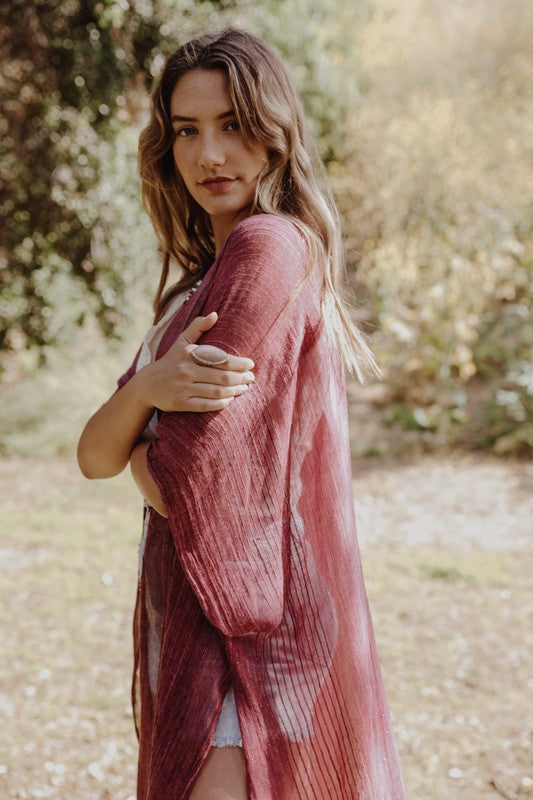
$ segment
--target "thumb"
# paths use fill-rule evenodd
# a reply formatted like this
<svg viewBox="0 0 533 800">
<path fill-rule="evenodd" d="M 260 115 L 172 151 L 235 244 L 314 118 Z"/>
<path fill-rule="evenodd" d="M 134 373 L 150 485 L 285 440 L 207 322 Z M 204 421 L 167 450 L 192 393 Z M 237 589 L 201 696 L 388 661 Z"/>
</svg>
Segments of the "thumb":
<svg viewBox="0 0 533 800">
<path fill-rule="evenodd" d="M 208 330 L 211 329 L 216 322 L 218 318 L 217 312 L 212 312 L 206 316 L 201 316 L 194 318 L 187 328 L 183 332 L 183 336 L 190 343 L 196 343 L 203 333 Z"/>
</svg>

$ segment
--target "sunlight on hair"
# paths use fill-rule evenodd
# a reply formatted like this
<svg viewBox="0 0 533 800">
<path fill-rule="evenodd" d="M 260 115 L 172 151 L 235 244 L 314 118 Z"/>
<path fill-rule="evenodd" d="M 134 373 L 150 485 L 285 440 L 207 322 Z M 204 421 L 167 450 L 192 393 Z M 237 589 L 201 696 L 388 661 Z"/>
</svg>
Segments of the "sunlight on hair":
<svg viewBox="0 0 533 800">
<path fill-rule="evenodd" d="M 168 304 L 176 294 L 189 288 L 206 273 L 214 260 L 215 249 L 209 216 L 191 197 L 173 163 L 170 115 L 170 96 L 180 77 L 195 69 L 221 70 L 227 75 L 229 92 L 244 139 L 255 139 L 268 148 L 268 162 L 259 178 L 251 213 L 275 214 L 291 220 L 301 231 L 309 246 L 310 261 L 306 279 L 310 278 L 317 263 L 322 271 L 324 318 L 330 344 L 339 348 L 347 369 L 363 383 L 380 372 L 372 353 L 339 290 L 344 271 L 344 254 L 339 217 L 326 171 L 310 135 L 302 105 L 283 62 L 277 51 L 258 37 L 243 30 L 228 28 L 190 40 L 169 57 L 152 93 L 150 121 L 140 136 L 139 156 L 143 201 L 159 237 L 163 258 L 162 276 L 154 301 L 155 321 L 159 320 Z M 183 271 L 180 280 L 165 291 L 171 257 Z"/>
</svg>

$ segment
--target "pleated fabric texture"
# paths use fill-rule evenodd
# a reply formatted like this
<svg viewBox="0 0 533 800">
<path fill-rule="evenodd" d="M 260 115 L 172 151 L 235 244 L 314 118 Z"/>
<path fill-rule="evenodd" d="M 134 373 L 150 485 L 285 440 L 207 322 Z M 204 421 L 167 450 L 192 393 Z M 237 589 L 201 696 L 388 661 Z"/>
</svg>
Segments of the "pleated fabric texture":
<svg viewBox="0 0 533 800">
<path fill-rule="evenodd" d="M 209 750 L 227 688 L 233 684 L 243 742 L 249 800 L 403 800 L 406 796 L 386 699 L 360 561 L 354 514 L 344 371 L 340 357 L 328 345 L 320 308 L 320 276 L 317 270 L 287 310 L 284 306 L 308 267 L 308 253 L 302 234 L 291 221 L 272 215 L 255 215 L 238 223 L 196 293 L 181 307 L 161 340 L 156 357 L 161 357 L 195 316 L 218 311 L 218 323 L 200 339 L 255 361 L 256 382 L 222 411 L 206 413 L 159 412 L 158 437 L 148 448 L 148 467 L 162 494 L 168 519 L 150 511 L 134 620 L 135 658 L 133 688 L 134 713 L 139 739 L 138 800 L 186 800 Z M 122 386 L 135 371 L 135 361 L 118 382 Z"/>
</svg>

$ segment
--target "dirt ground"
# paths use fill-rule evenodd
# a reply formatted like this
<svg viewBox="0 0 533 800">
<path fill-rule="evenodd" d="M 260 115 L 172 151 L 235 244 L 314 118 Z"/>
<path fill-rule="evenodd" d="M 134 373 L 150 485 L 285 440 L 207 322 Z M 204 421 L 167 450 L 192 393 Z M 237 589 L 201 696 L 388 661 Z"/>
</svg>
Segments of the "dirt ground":
<svg viewBox="0 0 533 800">
<path fill-rule="evenodd" d="M 359 459 L 354 464 L 354 492 L 365 579 L 399 751 L 411 800 L 484 800 L 533 798 L 531 689 L 533 564 L 530 547 L 533 511 L 533 465 L 470 455 L 419 456 L 414 460 Z M 129 800 L 135 791 L 136 746 L 129 702 L 131 655 L 130 622 L 136 582 L 136 546 L 140 531 L 140 501 L 127 474 L 108 482 L 84 482 L 72 460 L 0 460 L 2 535 L 0 550 L 3 659 L 0 664 L 0 798 L 69 800 Z"/>
</svg>

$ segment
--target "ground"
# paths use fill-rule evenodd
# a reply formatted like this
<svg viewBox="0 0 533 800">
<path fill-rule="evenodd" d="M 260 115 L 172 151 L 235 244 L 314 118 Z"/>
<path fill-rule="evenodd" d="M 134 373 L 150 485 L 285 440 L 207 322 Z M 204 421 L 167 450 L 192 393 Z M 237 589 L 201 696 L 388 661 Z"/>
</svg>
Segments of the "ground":
<svg viewBox="0 0 533 800">
<path fill-rule="evenodd" d="M 532 659 L 531 592 L 533 568 L 529 545 L 533 507 L 533 466 L 471 455 L 445 454 L 398 460 L 362 459 L 354 461 L 354 492 L 365 578 L 387 692 L 410 800 L 484 800 L 533 797 L 531 721 L 527 702 Z M 0 461 L 0 486 L 3 499 L 0 550 L 3 658 L 0 664 L 0 796 L 4 798 L 49 798 L 65 800 L 126 800 L 135 794 L 136 745 L 130 707 L 131 619 L 136 581 L 136 546 L 140 531 L 140 501 L 127 473 L 111 481 L 84 481 L 72 459 L 20 459 Z"/>
</svg>

